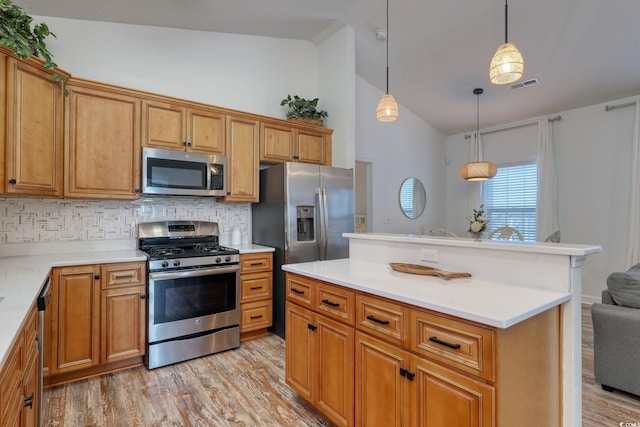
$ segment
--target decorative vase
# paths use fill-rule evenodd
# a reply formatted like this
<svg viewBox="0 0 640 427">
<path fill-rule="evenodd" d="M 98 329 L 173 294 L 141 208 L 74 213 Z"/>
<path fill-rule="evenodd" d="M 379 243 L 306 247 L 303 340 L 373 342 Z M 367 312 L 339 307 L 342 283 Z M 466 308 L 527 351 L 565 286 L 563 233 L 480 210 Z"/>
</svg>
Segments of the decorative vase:
<svg viewBox="0 0 640 427">
<path fill-rule="evenodd" d="M 481 232 L 470 232 L 471 235 L 475 242 L 480 242 L 482 241 L 482 237 L 483 233 Z"/>
</svg>

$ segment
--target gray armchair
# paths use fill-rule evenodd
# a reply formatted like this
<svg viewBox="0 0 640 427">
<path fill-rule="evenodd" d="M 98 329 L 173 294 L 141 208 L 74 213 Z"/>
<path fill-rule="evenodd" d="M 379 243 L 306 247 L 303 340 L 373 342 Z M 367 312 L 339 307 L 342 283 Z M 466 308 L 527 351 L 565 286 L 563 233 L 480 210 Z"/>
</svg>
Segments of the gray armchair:
<svg viewBox="0 0 640 427">
<path fill-rule="evenodd" d="M 609 391 L 616 389 L 640 396 L 640 364 L 637 359 L 640 352 L 640 309 L 630 298 L 632 294 L 630 291 L 637 291 L 637 298 L 640 298 L 640 283 L 638 279 L 639 267 L 635 266 L 626 273 L 613 273 L 607 280 L 608 289 L 602 292 L 602 304 L 594 303 L 591 308 L 594 337 L 594 367 L 595 381 L 601 383 L 603 389 Z"/>
</svg>

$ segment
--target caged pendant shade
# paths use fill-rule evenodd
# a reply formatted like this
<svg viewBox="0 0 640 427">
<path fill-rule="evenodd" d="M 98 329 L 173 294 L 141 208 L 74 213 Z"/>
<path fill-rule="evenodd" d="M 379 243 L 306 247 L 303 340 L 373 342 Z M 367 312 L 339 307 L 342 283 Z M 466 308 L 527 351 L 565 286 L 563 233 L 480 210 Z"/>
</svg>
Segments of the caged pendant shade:
<svg viewBox="0 0 640 427">
<path fill-rule="evenodd" d="M 489 68 L 489 72 L 490 80 L 492 84 L 500 85 L 512 83 L 522 78 L 524 71 L 524 61 L 521 53 L 514 44 L 508 42 L 508 8 L 507 1 L 505 0 L 505 43 L 499 46 L 492 59 Z"/>
<path fill-rule="evenodd" d="M 392 122 L 398 119 L 398 106 L 393 96 L 389 94 L 389 50 L 388 46 L 389 40 L 389 1 L 387 0 L 386 5 L 386 38 L 385 36 L 386 44 L 386 93 L 379 102 L 376 111 L 376 116 L 378 121 L 383 122 Z"/>
<path fill-rule="evenodd" d="M 475 161 L 469 162 L 463 165 L 459 170 L 460 177 L 468 181 L 484 181 L 494 177 L 497 173 L 497 168 L 495 164 L 491 162 L 479 160 L 479 120 L 479 95 L 483 93 L 483 89 L 478 88 L 473 91 L 477 98 L 477 123 L 474 143 L 475 153 Z"/>
</svg>

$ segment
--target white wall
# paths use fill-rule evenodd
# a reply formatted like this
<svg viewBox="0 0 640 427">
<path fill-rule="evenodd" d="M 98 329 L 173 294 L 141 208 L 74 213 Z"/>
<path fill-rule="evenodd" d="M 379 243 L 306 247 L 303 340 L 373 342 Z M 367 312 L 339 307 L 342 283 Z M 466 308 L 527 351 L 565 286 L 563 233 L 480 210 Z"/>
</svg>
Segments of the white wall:
<svg viewBox="0 0 640 427">
<path fill-rule="evenodd" d="M 427 225 L 433 228 L 444 227 L 446 223 L 445 214 L 446 195 L 445 170 L 446 137 L 400 104 L 399 120 L 391 123 L 381 123 L 376 120 L 376 107 L 383 93 L 358 76 L 356 80 L 357 107 L 356 112 L 356 127 L 357 131 L 355 152 L 356 160 L 372 163 L 372 217 L 368 218 L 373 232 L 392 233 L 417 233 L 420 226 Z M 408 219 L 400 210 L 398 195 L 402 182 L 408 177 L 420 178 L 425 187 L 427 200 L 425 212 L 415 220 Z"/>
<path fill-rule="evenodd" d="M 46 17 L 34 17 L 34 22 L 45 21 L 58 38 L 47 39 L 47 45 L 54 54 L 54 62 L 74 76 L 175 97 L 268 116 L 284 118 L 286 109 L 279 102 L 289 94 L 309 98 L 319 97 L 318 61 L 319 55 L 317 46 L 307 41 L 187 30 Z"/>
<path fill-rule="evenodd" d="M 624 270 L 630 190 L 631 159 L 631 143 L 635 110 L 632 106 L 605 112 L 605 105 L 626 103 L 631 99 L 619 99 L 606 103 L 560 112 L 561 120 L 553 122 L 552 127 L 559 182 L 559 217 L 562 242 L 571 243 L 597 244 L 603 246 L 603 253 L 589 257 L 583 269 L 583 293 L 585 301 L 600 301 L 601 290 L 606 288 L 606 278 L 611 272 Z M 446 172 L 447 178 L 447 228 L 458 231 L 466 229 L 465 217 L 468 211 L 468 184 L 457 176 L 458 167 L 469 159 L 469 140 L 464 140 L 464 133 L 447 137 L 447 157 L 451 160 Z M 531 126 L 508 131 L 515 140 L 518 133 L 531 133 Z"/>
<path fill-rule="evenodd" d="M 352 28 L 344 26 L 333 34 L 319 45 L 319 84 L 321 96 L 319 103 L 330 113 L 324 125 L 334 130 L 332 141 L 333 161 L 333 166 L 348 168 L 355 168 L 355 116 L 356 104 L 355 81 L 356 77 L 355 68 L 355 34 Z"/>
</svg>

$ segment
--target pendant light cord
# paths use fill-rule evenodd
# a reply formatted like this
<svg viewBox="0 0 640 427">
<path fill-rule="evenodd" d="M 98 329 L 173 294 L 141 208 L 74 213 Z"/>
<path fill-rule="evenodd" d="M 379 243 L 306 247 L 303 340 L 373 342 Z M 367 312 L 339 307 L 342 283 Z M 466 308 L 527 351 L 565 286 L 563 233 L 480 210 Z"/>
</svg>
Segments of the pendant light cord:
<svg viewBox="0 0 640 427">
<path fill-rule="evenodd" d="M 386 93 L 388 96 L 389 92 L 389 47 L 388 49 L 389 41 L 389 0 L 387 0 L 386 3 L 386 28 L 387 32 L 386 43 Z"/>
<path fill-rule="evenodd" d="M 508 9 L 507 0 L 505 0 L 505 43 L 508 43 Z"/>
</svg>

